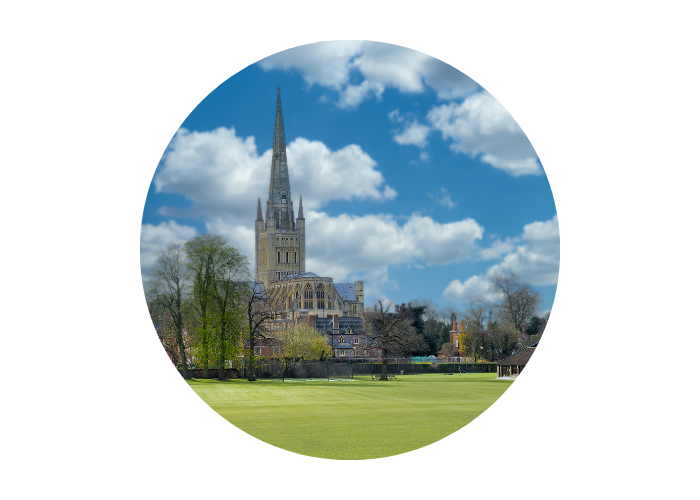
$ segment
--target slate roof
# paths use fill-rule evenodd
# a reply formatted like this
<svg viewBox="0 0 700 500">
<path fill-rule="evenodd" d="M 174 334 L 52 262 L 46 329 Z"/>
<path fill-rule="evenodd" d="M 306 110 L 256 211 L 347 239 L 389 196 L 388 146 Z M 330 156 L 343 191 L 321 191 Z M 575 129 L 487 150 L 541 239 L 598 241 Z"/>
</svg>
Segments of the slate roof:
<svg viewBox="0 0 700 500">
<path fill-rule="evenodd" d="M 365 333 L 363 321 L 361 317 L 338 317 L 339 330 L 339 334 L 345 335 L 348 327 L 351 329 L 353 334 L 363 335 Z M 332 326 L 333 318 L 332 317 L 320 318 L 316 318 L 316 324 L 315 322 L 316 329 L 328 335 L 333 334 L 333 324 Z"/>
<path fill-rule="evenodd" d="M 307 277 L 313 278 L 317 278 L 321 277 L 312 272 L 303 272 L 305 273 L 300 273 L 283 277 L 282 280 L 289 280 Z"/>
<path fill-rule="evenodd" d="M 356 301 L 357 299 L 355 285 L 354 283 L 334 283 L 336 290 L 340 297 L 344 300 Z"/>
<path fill-rule="evenodd" d="M 346 349 L 352 349 L 356 346 L 355 345 L 347 342 L 341 343 L 339 342 L 335 344 L 331 347 L 337 348 Z"/>
<path fill-rule="evenodd" d="M 535 352 L 535 347 L 531 346 L 525 348 L 502 360 L 497 363 L 498 366 L 525 366 L 534 352 Z"/>
</svg>

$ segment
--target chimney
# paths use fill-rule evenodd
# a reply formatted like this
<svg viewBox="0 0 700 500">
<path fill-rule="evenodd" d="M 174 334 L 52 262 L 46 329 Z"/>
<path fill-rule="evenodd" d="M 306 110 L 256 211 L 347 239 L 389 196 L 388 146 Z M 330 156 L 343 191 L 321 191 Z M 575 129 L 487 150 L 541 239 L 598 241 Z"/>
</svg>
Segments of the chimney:
<svg viewBox="0 0 700 500">
<path fill-rule="evenodd" d="M 395 307 L 395 313 L 397 313 L 398 315 L 399 311 L 399 307 L 397 304 Z"/>
<path fill-rule="evenodd" d="M 525 334 L 526 334 L 527 330 L 527 326 L 526 323 L 523 323 L 521 329 L 522 329 L 522 333 Z"/>
<path fill-rule="evenodd" d="M 407 304 L 403 303 L 401 305 L 401 310 L 405 310 L 406 309 L 406 305 Z"/>
<path fill-rule="evenodd" d="M 457 323 L 455 319 L 453 322 L 453 331 L 457 331 Z"/>
<path fill-rule="evenodd" d="M 411 303 L 408 303 L 408 308 L 411 309 Z"/>
<path fill-rule="evenodd" d="M 377 306 L 375 303 L 374 307 L 374 311 L 376 314 L 377 310 Z"/>
<path fill-rule="evenodd" d="M 338 316 L 339 315 L 335 314 L 333 316 L 333 322 L 334 324 L 338 324 Z"/>
</svg>

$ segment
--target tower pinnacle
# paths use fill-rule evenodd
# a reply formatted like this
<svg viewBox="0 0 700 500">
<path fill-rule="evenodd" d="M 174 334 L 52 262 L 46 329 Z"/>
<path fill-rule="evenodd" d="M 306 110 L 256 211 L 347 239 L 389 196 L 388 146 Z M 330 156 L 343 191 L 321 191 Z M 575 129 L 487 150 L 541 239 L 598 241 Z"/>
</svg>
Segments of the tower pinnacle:
<svg viewBox="0 0 700 500">
<path fill-rule="evenodd" d="M 260 198 L 258 198 L 257 213 L 257 219 L 255 220 L 263 220 L 262 213 L 261 202 Z"/>
<path fill-rule="evenodd" d="M 299 211 L 298 218 L 304 219 L 303 210 L 302 201 L 302 197 L 300 194 Z"/>
</svg>

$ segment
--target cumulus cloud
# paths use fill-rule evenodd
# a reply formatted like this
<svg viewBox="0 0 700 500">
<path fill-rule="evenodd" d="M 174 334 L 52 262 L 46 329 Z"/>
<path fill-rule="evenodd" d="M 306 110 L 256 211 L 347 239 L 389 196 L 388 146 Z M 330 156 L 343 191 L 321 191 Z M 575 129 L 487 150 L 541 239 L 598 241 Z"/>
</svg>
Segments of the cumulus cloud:
<svg viewBox="0 0 700 500">
<path fill-rule="evenodd" d="M 162 215 L 174 217 L 222 217 L 248 226 L 254 218 L 258 197 L 268 192 L 269 184 L 271 149 L 258 156 L 254 137 L 243 138 L 236 135 L 236 130 L 232 127 L 205 132 L 192 132 L 181 128 L 171 142 L 154 180 L 157 192 L 182 194 L 193 203 L 187 210 L 163 206 L 160 211 Z M 303 195 L 305 208 L 314 209 L 334 200 L 369 199 L 379 201 L 391 200 L 397 196 L 396 191 L 387 185 L 374 160 L 357 145 L 348 145 L 336 151 L 331 150 L 321 142 L 298 138 L 287 146 L 291 182 L 294 196 Z M 351 175 L 353 182 L 347 182 Z"/>
<path fill-rule="evenodd" d="M 496 267 L 495 271 L 504 274 L 514 274 L 524 281 L 534 285 L 552 285 L 557 283 L 558 277 L 560 257 L 560 244 L 558 219 L 555 215 L 551 220 L 544 222 L 534 222 L 525 226 L 521 238 L 523 243 L 512 252 L 506 255 Z"/>
<path fill-rule="evenodd" d="M 352 216 L 344 214 L 334 218 L 322 212 L 311 212 L 306 216 L 307 238 L 307 269 L 326 276 L 332 276 L 338 280 L 347 279 L 352 273 L 385 272 L 392 265 L 420 263 L 427 265 L 449 264 L 471 258 L 479 252 L 478 241 L 483 236 L 483 228 L 473 219 L 441 224 L 426 216 L 413 213 L 402 226 L 392 215 L 378 215 Z"/>
<path fill-rule="evenodd" d="M 520 238 L 521 244 L 505 255 L 499 263 L 489 268 L 484 275 L 473 276 L 463 282 L 455 280 L 448 284 L 442 295 L 451 302 L 468 302 L 478 299 L 491 303 L 497 302 L 501 298 L 491 289 L 490 282 L 492 277 L 497 274 L 513 274 L 524 282 L 534 285 L 553 285 L 557 283 L 559 268 L 559 254 L 560 246 L 558 220 L 556 214 L 551 220 L 542 222 L 539 221 L 526 225 Z M 503 243 L 512 245 L 512 241 Z"/>
<path fill-rule="evenodd" d="M 339 95 L 338 106 L 346 108 L 355 107 L 364 100 L 371 97 L 381 98 L 385 88 L 395 88 L 404 93 L 421 93 L 430 88 L 437 92 L 438 98 L 442 100 L 463 98 L 478 90 L 479 86 L 467 76 L 453 67 L 426 54 L 402 47 L 383 43 L 360 41 L 335 41 L 311 44 L 289 49 L 262 60 L 259 64 L 265 70 L 297 70 L 308 85 L 321 85 L 337 91 Z M 354 77 L 363 78 L 360 83 L 353 82 Z"/>
<path fill-rule="evenodd" d="M 493 290 L 488 277 L 482 276 L 472 276 L 464 282 L 458 280 L 454 280 L 449 283 L 443 294 L 446 299 L 452 302 L 483 302 L 489 304 L 493 304 L 499 301 L 501 297 Z"/>
<path fill-rule="evenodd" d="M 444 141 L 451 141 L 450 148 L 455 152 L 469 155 L 504 171 L 513 176 L 528 175 L 539 175 L 543 173 L 536 154 L 531 144 L 521 129 L 512 117 L 499 102 L 486 92 L 478 92 L 466 98 L 461 104 L 453 102 L 436 106 L 430 109 L 426 117 L 432 128 L 441 132 Z"/>
<path fill-rule="evenodd" d="M 395 142 L 401 145 L 414 145 L 422 149 L 427 146 L 427 137 L 431 129 L 427 126 L 417 121 L 413 121 L 412 123 L 406 124 L 402 130 L 398 130 L 393 133 L 393 138 Z"/>
<path fill-rule="evenodd" d="M 303 193 L 305 205 L 312 209 L 318 208 L 333 200 L 369 199 L 379 201 L 395 199 L 397 192 L 387 185 L 380 171 L 376 170 L 377 163 L 357 145 L 349 145 L 337 151 L 332 151 L 320 141 L 312 141 L 302 138 L 298 138 L 287 147 L 289 164 L 294 166 L 290 170 L 290 184 Z M 266 155 L 271 156 L 270 150 Z M 347 182 L 351 178 L 353 182 Z"/>
<path fill-rule="evenodd" d="M 444 140 L 450 141 L 451 150 L 476 158 L 513 176 L 542 174 L 542 170 L 535 152 L 527 138 L 508 112 L 491 95 L 484 91 L 471 79 L 453 67 L 428 55 L 399 46 L 375 42 L 353 41 L 337 41 L 311 44 L 286 50 L 260 61 L 259 65 L 266 71 L 275 70 L 298 71 L 308 86 L 319 85 L 338 92 L 337 105 L 343 108 L 354 108 L 365 100 L 374 97 L 380 100 L 386 88 L 394 88 L 403 93 L 424 93 L 428 88 L 436 92 L 438 99 L 447 101 L 464 100 L 433 107 L 426 117 L 426 124 L 414 120 L 404 125 L 404 129 L 393 133 L 394 139 L 398 144 L 426 147 L 428 134 L 432 130 L 440 131 Z M 388 114 L 393 123 L 401 123 L 404 119 L 397 109 Z M 421 161 L 427 161 L 428 154 L 421 151 Z"/>
</svg>

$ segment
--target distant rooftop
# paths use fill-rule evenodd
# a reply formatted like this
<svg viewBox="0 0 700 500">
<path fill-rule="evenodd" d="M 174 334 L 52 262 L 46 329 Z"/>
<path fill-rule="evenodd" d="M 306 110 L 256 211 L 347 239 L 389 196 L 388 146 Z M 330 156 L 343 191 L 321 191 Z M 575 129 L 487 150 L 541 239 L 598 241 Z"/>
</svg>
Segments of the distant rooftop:
<svg viewBox="0 0 700 500">
<path fill-rule="evenodd" d="M 317 278 L 321 277 L 312 272 L 303 272 L 305 273 L 300 273 L 292 275 L 286 276 L 281 280 L 288 280 L 307 277 L 313 278 Z"/>
</svg>

